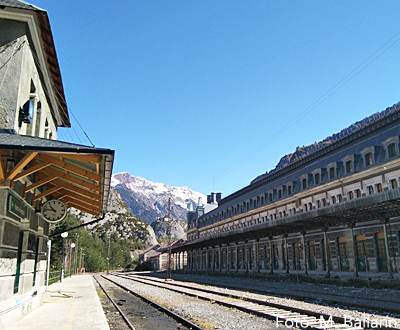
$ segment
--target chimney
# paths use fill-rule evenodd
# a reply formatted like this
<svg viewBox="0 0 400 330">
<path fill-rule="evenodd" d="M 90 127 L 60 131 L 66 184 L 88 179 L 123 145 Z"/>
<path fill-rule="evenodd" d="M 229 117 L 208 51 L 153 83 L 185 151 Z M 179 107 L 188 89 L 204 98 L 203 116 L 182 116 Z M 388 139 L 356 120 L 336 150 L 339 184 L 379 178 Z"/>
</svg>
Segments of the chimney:
<svg viewBox="0 0 400 330">
<path fill-rule="evenodd" d="M 216 202 L 219 202 L 222 198 L 222 193 L 217 193 L 216 196 Z"/>
<path fill-rule="evenodd" d="M 212 196 L 211 195 L 207 195 L 207 204 L 211 204 L 212 202 Z"/>
</svg>

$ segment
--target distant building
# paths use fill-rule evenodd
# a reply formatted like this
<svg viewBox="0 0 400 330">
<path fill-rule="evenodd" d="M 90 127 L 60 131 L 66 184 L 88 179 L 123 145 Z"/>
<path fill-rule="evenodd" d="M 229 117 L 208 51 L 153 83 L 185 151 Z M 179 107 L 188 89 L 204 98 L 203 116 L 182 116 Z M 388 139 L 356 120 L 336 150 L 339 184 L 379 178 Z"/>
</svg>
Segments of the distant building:
<svg viewBox="0 0 400 330">
<path fill-rule="evenodd" d="M 258 177 L 247 186 L 229 196 L 219 200 L 217 206 L 210 196 L 210 203 L 189 209 L 188 218 L 187 243 L 173 249 L 174 255 L 187 255 L 188 270 L 245 273 L 278 272 L 289 273 L 294 271 L 306 274 L 321 272 L 350 272 L 357 276 L 362 272 L 375 272 L 386 273 L 390 276 L 399 271 L 400 233 L 400 192 L 399 188 L 400 172 L 399 134 L 400 130 L 400 103 L 362 120 L 316 144 L 299 148 L 293 153 L 283 157 L 275 169 Z"/>
<path fill-rule="evenodd" d="M 154 250 L 147 254 L 147 259 L 142 265 L 145 269 L 155 271 L 162 271 L 167 269 L 168 261 L 168 243 L 166 243 Z M 172 261 L 171 266 L 172 270 L 183 269 L 183 265 L 186 264 L 186 260 L 179 260 L 176 258 L 171 260 Z M 181 239 L 178 240 L 171 243 L 171 247 L 177 246 L 185 242 Z"/>
<path fill-rule="evenodd" d="M 48 16 L 46 11 L 23 1 L 13 0 L 0 0 L 0 215 L 0 328 L 6 328 L 42 304 L 45 285 L 49 236 L 49 225 L 63 218 L 65 210 L 72 207 L 84 212 L 97 216 L 106 211 L 114 154 L 113 150 L 92 147 L 57 141 L 57 128 L 71 126 L 59 66 Z M 51 200 L 56 203 L 44 208 L 44 203 Z"/>
<path fill-rule="evenodd" d="M 151 246 L 139 253 L 139 264 L 145 263 L 148 259 L 148 256 L 158 249 L 161 246 L 158 244 Z"/>
</svg>

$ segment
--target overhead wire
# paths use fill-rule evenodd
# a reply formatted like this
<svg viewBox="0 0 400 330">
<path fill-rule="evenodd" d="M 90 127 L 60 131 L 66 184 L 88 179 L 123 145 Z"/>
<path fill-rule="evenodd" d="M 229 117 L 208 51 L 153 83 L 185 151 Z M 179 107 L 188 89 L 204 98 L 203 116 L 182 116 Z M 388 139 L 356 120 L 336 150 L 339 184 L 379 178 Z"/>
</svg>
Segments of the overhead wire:
<svg viewBox="0 0 400 330">
<path fill-rule="evenodd" d="M 82 126 L 78 120 L 69 106 L 67 106 L 68 111 L 73 117 L 93 147 L 95 147 L 95 146 Z M 30 48 L 32 54 L 35 61 L 38 66 L 39 69 L 44 75 L 45 73 L 40 63 L 40 62 L 32 48 Z M 66 106 L 67 103 L 64 97 L 57 88 L 52 80 L 50 81 L 53 89 L 64 102 Z M 56 102 L 58 103 L 59 107 L 67 118 L 69 117 L 61 103 L 58 97 L 56 97 Z M 83 144 L 73 125 L 71 125 L 71 127 L 75 134 L 80 144 Z M 66 123 L 61 117 L 61 119 L 65 125 Z M 72 137 L 68 130 L 67 131 L 68 133 L 72 139 Z M 28 42 L 28 46 L 30 47 L 29 44 Z"/>
<path fill-rule="evenodd" d="M 400 41 L 400 38 L 394 39 L 400 35 L 400 30 L 367 58 L 326 92 L 281 128 L 261 144 L 241 159 L 234 164 L 215 176 L 213 176 L 213 180 L 206 183 L 198 188 L 199 190 L 214 184 L 215 186 L 215 180 L 220 179 L 235 169 L 275 140 L 292 127 L 326 100 L 340 89 L 381 56 L 398 42 Z"/>
</svg>

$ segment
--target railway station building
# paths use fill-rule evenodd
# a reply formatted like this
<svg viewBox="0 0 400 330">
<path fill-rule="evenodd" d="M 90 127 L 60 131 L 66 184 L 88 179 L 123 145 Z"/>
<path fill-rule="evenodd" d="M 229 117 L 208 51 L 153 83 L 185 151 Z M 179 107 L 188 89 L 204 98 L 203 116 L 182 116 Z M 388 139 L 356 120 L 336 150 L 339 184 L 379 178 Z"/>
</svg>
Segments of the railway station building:
<svg viewBox="0 0 400 330">
<path fill-rule="evenodd" d="M 48 16 L 46 11 L 23 1 L 13 0 L 0 0 L 0 215 L 0 328 L 5 329 L 42 304 L 46 286 L 45 279 L 49 249 L 49 235 L 50 227 L 59 220 L 55 214 L 43 212 L 46 201 L 55 201 L 66 209 L 71 207 L 98 217 L 106 211 L 114 154 L 113 150 L 64 142 L 57 140 L 58 129 L 71 127 L 59 66 Z"/>
<path fill-rule="evenodd" d="M 385 273 L 389 278 L 399 272 L 400 232 L 400 192 L 399 188 L 400 172 L 399 136 L 400 128 L 400 102 L 385 110 L 372 115 L 313 145 L 297 148 L 295 152 L 281 158 L 276 168 L 256 178 L 247 186 L 215 203 L 214 193 L 208 197 L 208 203 L 204 206 L 200 201 L 197 209 L 189 208 L 188 217 L 187 242 L 172 249 L 174 255 L 187 255 L 187 264 L 184 269 L 190 271 L 205 271 L 233 273 L 297 273 L 309 275 L 318 271 L 329 278 L 331 271 L 342 272 L 358 277 L 362 272 L 375 273 Z"/>
</svg>

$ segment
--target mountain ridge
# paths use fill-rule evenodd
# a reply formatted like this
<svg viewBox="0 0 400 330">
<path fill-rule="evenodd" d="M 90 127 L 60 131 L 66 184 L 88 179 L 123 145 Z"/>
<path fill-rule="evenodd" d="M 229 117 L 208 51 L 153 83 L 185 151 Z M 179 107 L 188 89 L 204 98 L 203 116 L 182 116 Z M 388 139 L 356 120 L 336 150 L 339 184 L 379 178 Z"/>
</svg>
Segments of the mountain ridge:
<svg viewBox="0 0 400 330">
<path fill-rule="evenodd" d="M 146 222 L 151 223 L 158 218 L 162 218 L 168 214 L 168 199 L 172 196 L 171 209 L 172 217 L 177 220 L 186 220 L 188 209 L 188 204 L 192 203 L 197 207 L 198 197 L 202 198 L 204 204 L 206 200 L 206 196 L 198 192 L 192 190 L 187 187 L 172 187 L 162 183 L 153 182 L 141 177 L 134 176 L 126 172 L 121 172 L 112 175 L 111 182 L 111 186 L 119 192 L 123 201 L 127 205 L 131 212 Z"/>
</svg>

